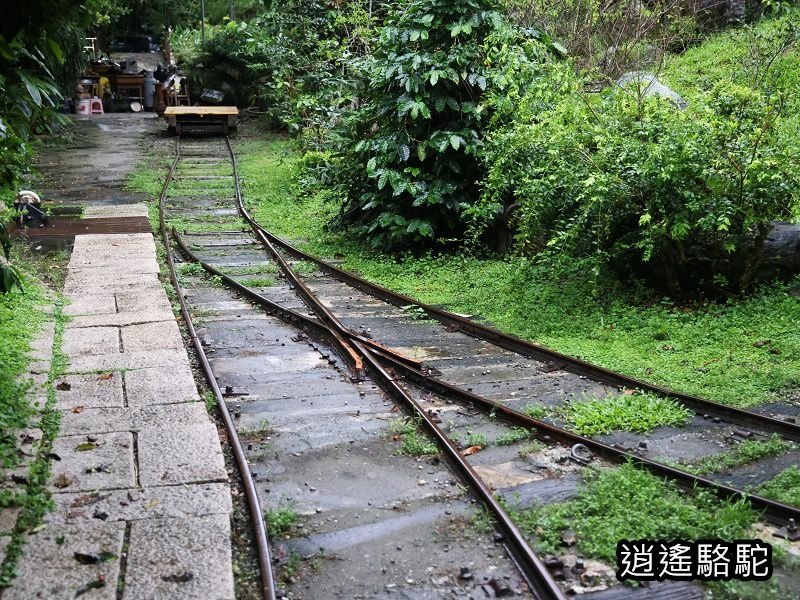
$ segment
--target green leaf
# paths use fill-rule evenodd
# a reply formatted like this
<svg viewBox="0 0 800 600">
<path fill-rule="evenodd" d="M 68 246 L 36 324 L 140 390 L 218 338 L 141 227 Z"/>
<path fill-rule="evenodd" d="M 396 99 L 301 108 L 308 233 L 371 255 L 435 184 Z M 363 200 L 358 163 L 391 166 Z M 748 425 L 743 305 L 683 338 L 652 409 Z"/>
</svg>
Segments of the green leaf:
<svg viewBox="0 0 800 600">
<path fill-rule="evenodd" d="M 23 70 L 18 71 L 20 78 L 25 85 L 29 94 L 37 106 L 42 106 L 42 97 L 39 89 L 32 79 L 27 75 Z"/>
<path fill-rule="evenodd" d="M 386 186 L 388 180 L 389 172 L 387 171 L 383 171 L 379 177 L 378 180 L 378 189 L 381 190 Z"/>
<path fill-rule="evenodd" d="M 59 44 L 52 38 L 48 38 L 47 41 L 51 51 L 59 64 L 64 65 L 65 60 L 64 54 Z"/>
</svg>

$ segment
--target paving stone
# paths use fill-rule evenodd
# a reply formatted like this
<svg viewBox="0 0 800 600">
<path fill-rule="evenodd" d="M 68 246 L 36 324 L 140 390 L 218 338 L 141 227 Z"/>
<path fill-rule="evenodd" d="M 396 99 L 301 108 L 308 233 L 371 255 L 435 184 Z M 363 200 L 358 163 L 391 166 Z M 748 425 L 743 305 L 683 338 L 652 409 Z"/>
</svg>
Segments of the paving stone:
<svg viewBox="0 0 800 600">
<path fill-rule="evenodd" d="M 76 236 L 74 249 L 79 249 L 83 247 L 91 247 L 95 246 L 106 247 L 114 245 L 123 245 L 127 244 L 145 246 L 152 246 L 154 242 L 152 233 L 130 233 L 126 234 L 84 234 Z"/>
<path fill-rule="evenodd" d="M 6 550 L 12 539 L 10 536 L 0 536 L 0 565 L 5 560 L 6 556 Z"/>
<path fill-rule="evenodd" d="M 102 314 L 79 316 L 73 317 L 69 324 L 74 328 L 85 327 L 116 326 L 125 326 L 153 322 L 174 320 L 175 317 L 170 308 L 158 307 L 136 312 L 120 312 L 113 314 Z"/>
<path fill-rule="evenodd" d="M 61 459 L 52 462 L 52 473 L 49 483 L 49 489 L 53 492 L 73 492 L 135 487 L 136 483 L 134 460 L 134 446 L 133 435 L 127 431 L 92 435 L 93 443 L 86 435 L 58 437 L 54 442 L 52 452 Z M 82 451 L 77 448 L 89 448 Z"/>
<path fill-rule="evenodd" d="M 180 350 L 170 349 L 159 349 L 148 351 L 139 351 L 100 355 L 92 355 L 76 356 L 71 359 L 69 368 L 70 372 L 78 373 L 92 371 L 107 371 L 129 369 L 138 369 L 152 367 L 161 367 L 174 369 L 189 368 L 188 358 L 185 350 L 181 348 Z"/>
<path fill-rule="evenodd" d="M 62 351 L 71 359 L 78 356 L 116 354 L 120 353 L 120 344 L 119 329 L 115 327 L 86 327 L 82 328 L 68 327 L 64 333 Z"/>
<path fill-rule="evenodd" d="M 122 288 L 136 288 L 148 282 L 158 282 L 154 273 L 133 273 L 119 267 L 115 268 L 109 268 L 81 270 L 71 270 L 65 281 L 65 292 L 70 295 L 72 288 L 92 286 L 98 290 Z"/>
<path fill-rule="evenodd" d="M 117 293 L 116 298 L 120 313 L 133 312 L 141 312 L 151 310 L 162 310 L 171 311 L 171 305 L 162 286 L 160 286 L 156 289 L 152 290 L 140 290 L 134 293 Z"/>
<path fill-rule="evenodd" d="M 204 425 L 211 422 L 204 404 L 200 402 L 122 408 L 106 408 L 86 409 L 79 413 L 62 412 L 61 435 L 86 435 L 97 432 L 139 431 L 149 428 L 153 429 L 179 427 L 186 425 Z"/>
<path fill-rule="evenodd" d="M 53 496 L 57 506 L 56 511 L 47 516 L 49 523 L 93 523 L 96 519 L 95 514 L 108 514 L 106 521 L 133 521 L 145 519 L 179 518 L 217 514 L 228 515 L 232 509 L 231 502 L 230 489 L 227 483 L 204 483 L 188 485 L 167 486 L 142 489 L 112 490 L 90 494 L 77 493 L 57 494 Z"/>
<path fill-rule="evenodd" d="M 183 402 L 199 401 L 199 397 L 194 379 L 190 369 L 174 369 L 169 371 L 159 368 L 144 369 L 128 371 L 124 374 L 128 405 L 132 407 L 156 404 L 169 404 Z"/>
<path fill-rule="evenodd" d="M 68 266 L 69 271 L 78 274 L 83 270 L 101 267 L 108 268 L 118 265 L 127 267 L 130 263 L 132 272 L 140 272 L 150 274 L 154 273 L 152 264 L 157 264 L 157 256 L 154 248 L 130 247 L 110 251 L 93 248 L 73 253 Z M 140 269 L 139 264 L 147 269 Z"/>
<path fill-rule="evenodd" d="M 160 270 L 155 257 L 129 257 L 109 256 L 103 258 L 95 257 L 91 260 L 85 260 L 69 266 L 69 278 L 102 279 L 110 276 L 119 275 L 131 276 L 138 275 L 156 274 Z"/>
<path fill-rule="evenodd" d="M 66 281 L 64 286 L 63 293 L 70 298 L 76 297 L 88 294 L 107 293 L 131 293 L 146 290 L 153 290 L 162 289 L 161 283 L 153 276 L 149 276 L 145 279 L 140 276 L 138 277 L 124 277 L 111 279 L 103 281 L 82 282 L 74 279 Z"/>
<path fill-rule="evenodd" d="M 85 409 L 104 407 L 124 407 L 123 386 L 123 377 L 121 373 L 107 373 L 105 374 L 65 375 L 59 378 L 56 383 L 56 391 L 57 409 L 62 410 L 71 410 L 81 406 Z"/>
<path fill-rule="evenodd" d="M 36 534 L 29 536 L 17 568 L 18 574 L 11 587 L 5 590 L 3 600 L 29 600 L 33 598 L 52 600 L 73 600 L 81 589 L 87 590 L 79 596 L 82 600 L 115 600 L 125 526 L 123 522 L 101 523 L 96 522 L 90 525 L 48 527 Z M 76 554 L 108 557 L 95 564 L 84 564 L 76 558 Z M 101 576 L 105 579 L 105 586 L 95 589 L 86 589 L 87 584 L 98 581 Z"/>
<path fill-rule="evenodd" d="M 82 218 L 99 218 L 122 217 L 148 217 L 148 212 L 147 205 L 143 203 L 134 203 L 136 204 L 113 205 L 104 205 L 88 206 L 84 208 Z"/>
<path fill-rule="evenodd" d="M 33 360 L 50 360 L 52 353 L 52 349 L 54 340 L 55 322 L 49 321 L 42 324 L 39 332 L 30 344 L 30 351 L 27 355 Z"/>
<path fill-rule="evenodd" d="M 171 429 L 152 428 L 142 429 L 138 435 L 139 479 L 144 487 L 209 481 L 227 481 L 227 475 L 217 429 L 210 421 L 201 425 L 173 425 Z"/>
<path fill-rule="evenodd" d="M 157 349 L 184 349 L 184 344 L 176 320 L 126 326 L 122 328 L 122 339 L 124 352 L 141 351 L 147 351 Z"/>
<path fill-rule="evenodd" d="M 113 314 L 116 313 L 116 304 L 114 294 L 91 294 L 71 298 L 71 303 L 67 305 L 63 308 L 63 314 L 67 316 L 88 315 Z"/>
<path fill-rule="evenodd" d="M 50 372 L 52 364 L 50 360 L 40 360 L 32 362 L 28 365 L 28 372 L 32 374 L 47 374 Z"/>
<path fill-rule="evenodd" d="M 17 518 L 21 509 L 20 507 L 4 507 L 0 509 L 0 536 L 9 534 L 13 531 L 16 524 Z"/>
<path fill-rule="evenodd" d="M 223 600 L 235 598 L 230 553 L 230 520 L 225 514 L 204 517 L 137 521 L 132 524 L 125 587 L 123 598 L 127 600 L 137 600 L 143 598 L 180 598 L 184 600 Z"/>
</svg>

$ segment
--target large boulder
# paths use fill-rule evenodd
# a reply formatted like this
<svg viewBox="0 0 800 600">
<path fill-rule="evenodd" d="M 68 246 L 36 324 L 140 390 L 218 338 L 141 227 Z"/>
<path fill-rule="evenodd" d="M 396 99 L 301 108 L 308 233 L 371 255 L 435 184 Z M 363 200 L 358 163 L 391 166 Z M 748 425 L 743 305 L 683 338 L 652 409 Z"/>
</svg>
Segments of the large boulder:
<svg viewBox="0 0 800 600">
<path fill-rule="evenodd" d="M 763 248 L 763 259 L 758 269 L 758 279 L 772 279 L 777 277 L 786 279 L 800 273 L 800 224 L 795 224 L 778 221 L 774 221 L 772 229 L 765 240 Z"/>
<path fill-rule="evenodd" d="M 616 85 L 624 88 L 637 87 L 642 95 L 646 97 L 651 96 L 656 96 L 664 98 L 670 101 L 682 110 L 688 106 L 687 102 L 676 92 L 661 82 L 654 74 L 643 71 L 631 71 L 624 74 L 616 81 Z"/>
</svg>

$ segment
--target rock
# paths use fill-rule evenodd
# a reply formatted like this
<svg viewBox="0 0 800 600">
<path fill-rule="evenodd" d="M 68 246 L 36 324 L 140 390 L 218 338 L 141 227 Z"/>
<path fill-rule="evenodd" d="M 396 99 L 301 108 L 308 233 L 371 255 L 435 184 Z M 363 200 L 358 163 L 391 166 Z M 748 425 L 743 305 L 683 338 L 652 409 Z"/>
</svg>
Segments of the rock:
<svg viewBox="0 0 800 600">
<path fill-rule="evenodd" d="M 773 279 L 777 277 L 787 279 L 800 272 L 800 225 L 784 222 L 774 221 L 772 229 L 763 244 L 763 259 L 758 268 L 757 279 Z"/>
<path fill-rule="evenodd" d="M 661 97 L 670 101 L 682 110 L 686 108 L 688 104 L 678 93 L 662 83 L 654 74 L 642 71 L 631 71 L 624 74 L 616 81 L 616 85 L 625 88 L 636 86 L 641 90 L 642 95 L 646 97 L 655 96 Z"/>
</svg>

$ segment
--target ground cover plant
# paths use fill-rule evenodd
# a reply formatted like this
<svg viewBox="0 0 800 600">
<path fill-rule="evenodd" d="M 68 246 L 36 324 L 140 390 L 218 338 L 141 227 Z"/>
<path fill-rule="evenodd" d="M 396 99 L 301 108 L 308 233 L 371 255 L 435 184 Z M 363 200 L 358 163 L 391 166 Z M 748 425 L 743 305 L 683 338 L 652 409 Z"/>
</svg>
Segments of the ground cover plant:
<svg viewBox="0 0 800 600">
<path fill-rule="evenodd" d="M 782 439 L 776 433 L 769 438 L 765 440 L 745 440 L 730 449 L 716 455 L 706 457 L 696 463 L 685 466 L 686 470 L 701 475 L 713 472 L 720 472 L 757 461 L 762 458 L 779 455 L 793 448 L 793 444 Z"/>
<path fill-rule="evenodd" d="M 691 419 L 692 412 L 671 399 L 647 393 L 633 393 L 599 399 L 591 398 L 571 400 L 558 410 L 558 414 L 563 418 L 568 427 L 582 434 L 591 436 L 610 433 L 616 431 L 631 431 L 641 433 L 647 433 L 660 426 L 683 426 Z"/>
<path fill-rule="evenodd" d="M 436 443 L 426 434 L 420 431 L 418 424 L 415 420 L 408 418 L 402 417 L 391 420 L 387 429 L 387 433 L 393 440 L 402 442 L 396 453 L 416 457 L 433 455 L 437 454 L 438 450 Z"/>
<path fill-rule="evenodd" d="M 27 425 L 36 407 L 31 406 L 28 394 L 34 384 L 23 376 L 30 361 L 28 354 L 32 340 L 44 320 L 40 311 L 45 301 L 41 288 L 29 272 L 23 278 L 23 288 L 18 287 L 5 294 L 0 294 L 0 432 L 0 466 L 7 468 L 14 466 L 18 459 L 16 452 L 16 433 Z"/>
<path fill-rule="evenodd" d="M 709 491 L 697 490 L 690 497 L 680 491 L 674 485 L 626 463 L 618 468 L 598 471 L 586 470 L 586 480 L 574 500 L 522 510 L 511 510 L 516 522 L 534 541 L 536 548 L 541 552 L 549 554 L 558 553 L 562 545 L 561 535 L 569 528 L 575 531 L 578 549 L 582 556 L 602 559 L 614 564 L 616 560 L 616 548 L 618 540 L 655 539 L 677 539 L 694 540 L 708 538 L 732 540 L 742 537 L 759 516 L 744 499 L 719 501 Z"/>
<path fill-rule="evenodd" d="M 757 488 L 756 492 L 761 495 L 788 504 L 796 506 L 800 506 L 800 469 L 796 466 L 791 466 Z"/>
</svg>

